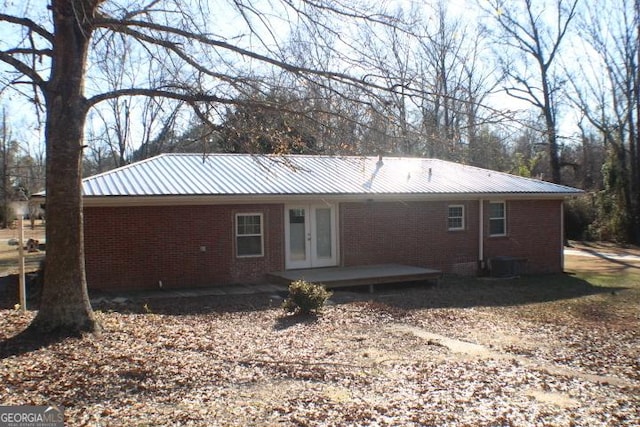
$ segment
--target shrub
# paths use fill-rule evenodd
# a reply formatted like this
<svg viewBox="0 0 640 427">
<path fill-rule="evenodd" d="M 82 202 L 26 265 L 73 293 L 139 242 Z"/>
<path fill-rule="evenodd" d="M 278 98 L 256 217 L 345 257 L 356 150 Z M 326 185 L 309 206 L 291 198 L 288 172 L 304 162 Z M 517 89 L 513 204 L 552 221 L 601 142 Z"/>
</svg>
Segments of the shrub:
<svg viewBox="0 0 640 427">
<path fill-rule="evenodd" d="M 566 201 L 564 209 L 565 219 L 565 238 L 573 240 L 590 240 L 598 237 L 592 235 L 594 225 L 597 221 L 597 209 L 596 202 L 592 194 L 586 194 Z"/>
<path fill-rule="evenodd" d="M 311 283 L 303 280 L 299 280 L 291 283 L 289 287 L 289 297 L 284 301 L 283 306 L 284 310 L 289 313 L 294 312 L 301 314 L 319 313 L 322 309 L 328 299 L 333 293 L 326 290 L 324 286 L 320 284 Z"/>
</svg>

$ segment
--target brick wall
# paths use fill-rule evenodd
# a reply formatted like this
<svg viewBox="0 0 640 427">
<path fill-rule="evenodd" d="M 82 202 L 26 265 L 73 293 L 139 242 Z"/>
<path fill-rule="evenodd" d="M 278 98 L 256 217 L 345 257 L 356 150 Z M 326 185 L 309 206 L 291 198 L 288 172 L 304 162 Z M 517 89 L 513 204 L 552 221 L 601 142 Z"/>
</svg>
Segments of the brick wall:
<svg viewBox="0 0 640 427">
<path fill-rule="evenodd" d="M 342 259 L 344 265 L 351 265 L 385 263 L 399 263 L 440 269 L 450 272 L 455 264 L 477 263 L 478 243 L 477 219 L 478 205 L 474 200 L 453 203 L 441 202 L 383 202 L 347 203 L 341 204 L 340 214 Z M 449 204 L 461 204 L 465 206 L 465 229 L 457 231 L 449 231 L 447 226 L 448 208 Z"/>
<path fill-rule="evenodd" d="M 521 201 L 507 201 L 506 207 L 507 213 L 506 221 L 507 229 L 507 235 L 503 237 L 489 237 L 486 232 L 485 245 L 485 260 L 497 256 L 512 256 L 526 258 L 525 273 L 556 273 L 562 271 L 561 204 L 561 200 L 523 200 Z M 485 230 L 488 230 L 488 201 L 485 205 Z"/>
<path fill-rule="evenodd" d="M 166 287 L 210 286 L 220 284 L 262 282 L 266 272 L 284 269 L 283 238 L 283 205 L 245 205 L 223 206 L 210 206 L 132 207 L 106 208 L 102 207 L 85 207 L 84 212 L 86 269 L 89 287 L 94 289 L 133 288 L 157 288 L 159 280 Z M 264 220 L 264 257 L 239 258 L 235 256 L 235 213 L 262 213 Z"/>
<path fill-rule="evenodd" d="M 85 245 L 87 277 L 90 288 L 157 288 L 160 280 L 165 287 L 210 286 L 219 284 L 263 282 L 266 273 L 284 269 L 284 206 L 279 204 L 266 205 L 200 206 L 105 208 L 85 207 Z M 340 265 L 348 266 L 387 263 L 399 263 L 440 269 L 448 273 L 475 273 L 478 253 L 478 201 L 451 202 L 367 202 L 341 203 L 339 207 L 339 229 Z M 485 202 L 484 245 L 485 259 L 506 255 L 526 258 L 528 273 L 561 272 L 560 200 L 520 201 L 507 201 L 507 237 L 488 237 L 488 202 Z M 263 257 L 239 258 L 235 257 L 235 213 L 263 213 L 265 253 Z M 463 230 L 449 231 L 447 225 L 448 208 L 450 204 L 465 205 L 465 226 Z"/>
<path fill-rule="evenodd" d="M 442 202 L 384 202 L 344 203 L 340 205 L 341 251 L 342 264 L 346 266 L 383 263 L 400 263 L 440 269 L 448 273 L 473 273 L 476 269 L 479 251 L 478 212 L 478 201 Z M 485 202 L 484 252 L 485 258 L 507 255 L 527 258 L 527 272 L 534 273 L 561 272 L 561 267 L 560 221 L 560 201 L 512 201 L 507 201 L 507 237 L 488 237 L 488 202 Z M 462 204 L 465 208 L 465 229 L 458 231 L 449 231 L 447 225 L 448 208 L 450 204 Z"/>
</svg>

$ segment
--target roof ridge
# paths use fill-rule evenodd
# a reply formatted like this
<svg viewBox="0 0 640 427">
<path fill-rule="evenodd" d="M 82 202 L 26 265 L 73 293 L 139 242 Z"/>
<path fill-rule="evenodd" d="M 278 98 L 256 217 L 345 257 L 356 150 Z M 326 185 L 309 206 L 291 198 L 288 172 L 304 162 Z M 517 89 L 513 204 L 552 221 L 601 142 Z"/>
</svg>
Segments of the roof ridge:
<svg viewBox="0 0 640 427">
<path fill-rule="evenodd" d="M 96 178 L 99 178 L 106 175 L 111 174 L 125 170 L 131 168 L 136 167 L 142 164 L 147 163 L 158 158 L 165 156 L 168 154 L 174 154 L 172 153 L 159 153 L 161 154 L 144 159 L 131 163 L 112 169 L 92 175 L 83 178 L 82 181 L 85 181 Z"/>
<path fill-rule="evenodd" d="M 318 154 L 296 153 L 285 153 L 281 154 L 273 153 L 236 153 L 215 152 L 211 153 L 207 153 L 205 157 L 214 156 L 263 157 L 289 157 L 334 158 L 357 159 L 376 159 L 382 156 L 382 159 L 406 160 L 425 161 L 423 160 L 436 161 L 458 164 L 455 162 L 434 158 L 428 158 L 416 156 L 410 156 L 402 155 L 398 156 L 392 155 L 360 155 L 352 154 L 348 155 L 344 154 Z M 173 152 L 169 153 L 162 153 L 153 157 L 146 159 L 147 160 L 162 156 L 179 156 L 192 157 L 196 156 L 201 157 L 206 154 L 202 152 L 197 153 L 193 152 Z M 138 163 L 144 160 L 142 160 L 135 163 Z"/>
</svg>

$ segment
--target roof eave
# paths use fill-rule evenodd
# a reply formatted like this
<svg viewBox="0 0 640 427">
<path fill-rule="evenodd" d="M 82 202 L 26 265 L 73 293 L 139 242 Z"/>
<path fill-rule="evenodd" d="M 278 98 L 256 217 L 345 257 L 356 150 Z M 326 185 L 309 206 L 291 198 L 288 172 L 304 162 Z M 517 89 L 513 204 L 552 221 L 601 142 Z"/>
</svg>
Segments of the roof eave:
<svg viewBox="0 0 640 427">
<path fill-rule="evenodd" d="M 494 192 L 496 193 L 369 193 L 347 194 L 285 194 L 241 195 L 173 195 L 133 196 L 83 196 L 83 205 L 87 207 L 170 206 L 210 205 L 215 204 L 265 204 L 306 202 L 323 200 L 329 202 L 394 202 L 460 200 L 543 200 L 555 199 L 560 200 L 583 194 L 579 192 L 558 193 Z"/>
</svg>

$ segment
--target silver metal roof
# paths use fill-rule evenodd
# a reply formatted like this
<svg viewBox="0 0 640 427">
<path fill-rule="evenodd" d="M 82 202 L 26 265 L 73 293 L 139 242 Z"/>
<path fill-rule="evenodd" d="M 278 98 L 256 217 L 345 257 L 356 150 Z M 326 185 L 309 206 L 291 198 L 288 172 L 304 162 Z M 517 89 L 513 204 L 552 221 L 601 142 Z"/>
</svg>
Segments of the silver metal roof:
<svg viewBox="0 0 640 427">
<path fill-rule="evenodd" d="M 240 154 L 163 154 L 158 156 L 84 179 L 83 192 L 85 197 L 134 196 L 159 196 L 292 195 L 385 195 L 509 194 L 568 195 L 579 194 L 581 190 L 542 181 L 435 159 L 385 157 L 380 161 L 378 157 L 349 157 L 304 155 L 260 156 Z"/>
</svg>

